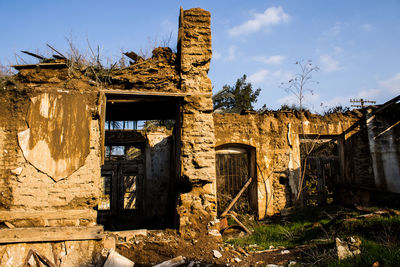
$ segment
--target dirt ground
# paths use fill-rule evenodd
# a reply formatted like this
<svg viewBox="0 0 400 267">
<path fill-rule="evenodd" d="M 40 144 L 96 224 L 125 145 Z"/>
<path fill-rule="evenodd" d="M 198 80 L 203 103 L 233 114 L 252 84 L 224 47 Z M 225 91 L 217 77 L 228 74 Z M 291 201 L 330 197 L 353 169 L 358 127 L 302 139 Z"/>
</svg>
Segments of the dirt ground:
<svg viewBox="0 0 400 267">
<path fill-rule="evenodd" d="M 187 240 L 182 239 L 174 230 L 154 231 L 139 230 L 137 231 L 125 231 L 111 234 L 116 237 L 116 250 L 117 252 L 135 262 L 135 266 L 151 266 L 174 258 L 180 256 L 184 257 L 185 263 L 179 266 L 265 266 L 269 264 L 282 265 L 293 264 L 298 260 L 301 250 L 300 248 L 292 249 L 277 248 L 261 251 L 247 251 L 241 248 L 229 244 L 225 244 L 219 239 L 213 239 L 208 236 L 204 236 L 197 239 Z"/>
</svg>

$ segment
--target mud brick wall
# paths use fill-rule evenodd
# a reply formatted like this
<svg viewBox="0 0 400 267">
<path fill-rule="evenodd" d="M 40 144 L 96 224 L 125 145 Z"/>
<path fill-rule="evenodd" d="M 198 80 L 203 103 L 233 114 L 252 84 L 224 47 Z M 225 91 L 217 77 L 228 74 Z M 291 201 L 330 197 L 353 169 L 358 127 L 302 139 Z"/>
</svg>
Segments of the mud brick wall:
<svg viewBox="0 0 400 267">
<path fill-rule="evenodd" d="M 242 144 L 254 147 L 256 150 L 257 183 L 256 181 L 258 204 L 258 217 L 261 219 L 268 215 L 272 215 L 279 212 L 286 207 L 293 205 L 294 196 L 297 194 L 298 174 L 298 170 L 300 161 L 299 140 L 299 133 L 303 132 L 302 127 L 305 134 L 330 135 L 339 135 L 360 118 L 357 114 L 334 114 L 324 117 L 307 113 L 303 116 L 301 121 L 298 113 L 286 112 L 270 112 L 262 115 L 256 114 L 248 114 L 244 115 L 234 114 L 214 114 L 215 135 L 216 141 L 216 147 L 227 144 Z"/>
<path fill-rule="evenodd" d="M 181 10 L 179 27 L 178 56 L 180 60 L 181 80 L 181 90 L 189 94 L 185 97 L 182 109 L 181 154 L 181 181 L 182 189 L 186 188 L 179 197 L 177 210 L 179 218 L 180 231 L 187 237 L 192 237 L 206 226 L 208 222 L 216 216 L 215 166 L 214 137 L 214 124 L 212 114 L 212 86 L 207 74 L 209 69 L 212 54 L 211 43 L 210 12 L 196 8 L 185 11 Z"/>
<path fill-rule="evenodd" d="M 111 76 L 108 80 L 107 89 L 117 89 L 141 91 L 153 91 L 176 92 L 180 92 L 179 85 L 180 80 L 177 55 L 168 47 L 159 47 L 154 49 L 151 57 L 145 60 L 141 58 L 134 62 L 128 67 L 114 70 Z"/>
<path fill-rule="evenodd" d="M 90 92 L 84 93 L 63 91 L 62 93 L 55 90 L 51 91 L 32 90 L 28 88 L 2 91 L 0 97 L 1 106 L 0 119 L 0 146 L 1 150 L 0 157 L 1 166 L 0 171 L 2 194 L 0 200 L 0 210 L 27 211 L 75 210 L 88 209 L 92 210 L 97 204 L 100 171 L 100 145 L 99 122 L 96 118 L 97 106 L 97 92 Z M 39 220 L 33 221 L 26 221 L 21 220 L 12 222 L 16 227 L 37 226 L 54 226 L 81 225 L 76 220 L 50 221 Z M 86 221 L 82 224 L 96 223 Z"/>
</svg>

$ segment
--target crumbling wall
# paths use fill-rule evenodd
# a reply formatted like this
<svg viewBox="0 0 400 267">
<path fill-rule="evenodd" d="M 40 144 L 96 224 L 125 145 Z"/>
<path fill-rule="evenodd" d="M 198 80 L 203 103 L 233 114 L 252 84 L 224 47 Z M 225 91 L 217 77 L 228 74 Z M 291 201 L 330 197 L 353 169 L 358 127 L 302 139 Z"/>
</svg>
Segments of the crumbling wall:
<svg viewBox="0 0 400 267">
<path fill-rule="evenodd" d="M 93 209 L 97 204 L 100 169 L 100 137 L 98 109 L 98 93 L 49 87 L 45 84 L 42 88 L 37 82 L 26 83 L 21 73 L 18 81 L 0 90 L 0 182 L 1 190 L 0 203 L 1 231 L 26 230 L 26 234 L 20 231 L 22 240 L 30 240 L 32 232 L 28 229 L 54 229 L 58 227 L 78 230 L 93 227 L 96 223 L 96 215 Z M 101 263 L 100 254 L 101 242 L 97 240 L 83 240 L 48 243 L 26 243 L 4 244 L 4 234 L 2 231 L 0 249 L 0 266 L 21 266 L 27 259 L 33 265 L 34 258 L 27 258 L 31 249 L 60 266 L 75 266 Z M 48 72 L 38 69 L 32 69 L 33 74 Z M 43 241 L 40 235 L 35 234 L 34 241 Z M 30 73 L 27 69 L 23 71 L 26 75 Z M 65 240 L 69 239 L 67 234 Z"/>
<path fill-rule="evenodd" d="M 184 99 L 184 103 L 182 107 L 181 156 L 181 179 L 179 183 L 181 193 L 178 199 L 178 206 L 177 211 L 179 218 L 179 225 L 181 233 L 186 237 L 193 237 L 200 232 L 204 231 L 208 222 L 216 217 L 215 161 L 214 142 L 214 124 L 212 114 L 212 86 L 208 74 L 212 52 L 211 43 L 210 12 L 197 8 L 185 11 L 181 10 L 179 27 L 178 56 L 180 60 L 181 80 L 181 90 L 189 94 Z"/>
<path fill-rule="evenodd" d="M 177 56 L 169 47 L 159 47 L 154 50 L 151 58 L 145 60 L 139 56 L 129 67 L 113 70 L 110 74 L 106 74 L 107 89 L 119 89 L 126 90 L 168 92 L 180 92 L 180 80 Z"/>
<path fill-rule="evenodd" d="M 89 261 L 95 262 L 91 255 L 98 255 L 97 241 L 58 241 L 70 239 L 69 231 L 53 240 L 41 239 L 39 232 L 50 228 L 60 235 L 73 228 L 74 234 L 86 228 L 92 231 L 78 238 L 98 240 L 103 230 L 96 226 L 96 213 L 94 209 L 98 204 L 104 143 L 105 95 L 113 93 L 143 98 L 147 96 L 160 96 L 165 93 L 177 103 L 177 134 L 173 136 L 178 146 L 171 148 L 179 162 L 173 163 L 179 168 L 170 181 L 177 201 L 176 216 L 177 226 L 184 237 L 192 238 L 197 235 L 207 233 L 209 224 L 216 216 L 215 161 L 214 123 L 212 113 L 212 86 L 208 74 L 211 57 L 211 44 L 210 13 L 201 9 L 181 10 L 179 29 L 178 54 L 173 53 L 170 48 L 158 48 L 153 51 L 153 56 L 147 60 L 133 55 L 130 67 L 106 69 L 96 66 L 88 66 L 64 59 L 16 67 L 20 71 L 5 88 L 0 89 L 0 187 L 0 218 L 9 227 L 17 229 L 31 227 L 38 229 L 36 239 L 30 240 L 28 235 L 24 236 L 30 243 L 14 240 L 18 244 L 0 244 L 0 259 L 4 262 L 18 265 L 31 248 L 48 257 L 52 255 L 65 263 L 60 266 L 88 265 Z M 149 136 L 153 153 L 170 154 L 168 136 Z M 170 170 L 163 164 L 159 164 L 163 157 L 154 157 L 152 170 L 159 173 L 153 177 L 160 189 L 166 183 L 158 179 Z M 165 198 L 161 193 L 160 200 Z"/>
<path fill-rule="evenodd" d="M 284 208 L 293 205 L 293 201 L 298 189 L 298 176 L 300 164 L 299 134 L 317 135 L 340 135 L 344 130 L 349 128 L 359 117 L 355 114 L 334 114 L 324 117 L 317 115 L 306 113 L 302 117 L 302 122 L 298 113 L 288 112 L 271 112 L 263 114 L 248 114 L 244 115 L 234 114 L 214 114 L 214 118 L 216 142 L 216 146 L 227 144 L 245 144 L 256 148 L 257 189 L 258 199 L 258 218 L 263 218 L 267 215 L 272 215 L 280 211 Z"/>
<path fill-rule="evenodd" d="M 100 145 L 99 124 L 95 114 L 97 110 L 97 93 L 54 92 L 25 89 L 3 91 L 0 97 L 4 111 L 0 113 L 1 129 L 6 135 L 1 135 L 2 156 L 1 183 L 5 186 L 1 204 L 2 210 L 22 210 L 26 211 L 37 210 L 49 210 L 60 209 L 64 210 L 85 209 L 92 209 L 97 204 L 98 192 L 98 178 L 100 174 Z M 45 222 L 36 221 L 34 226 L 45 226 Z M 23 221 L 13 223 L 24 225 Z M 63 221 L 57 223 L 63 226 Z"/>
</svg>

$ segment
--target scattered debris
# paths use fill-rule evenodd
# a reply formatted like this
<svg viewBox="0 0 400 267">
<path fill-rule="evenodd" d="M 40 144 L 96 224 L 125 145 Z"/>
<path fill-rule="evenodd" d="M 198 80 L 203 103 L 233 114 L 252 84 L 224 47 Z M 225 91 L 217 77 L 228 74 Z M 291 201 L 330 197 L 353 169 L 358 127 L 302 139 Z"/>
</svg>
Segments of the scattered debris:
<svg viewBox="0 0 400 267">
<path fill-rule="evenodd" d="M 6 221 L 4 223 L 8 228 L 13 229 L 16 227 L 12 224 Z"/>
<path fill-rule="evenodd" d="M 34 249 L 30 249 L 25 259 L 23 266 L 24 267 L 32 266 L 31 261 L 30 261 L 33 256 L 36 266 L 40 266 L 42 262 L 46 267 L 56 267 L 56 264 L 52 263 L 51 261 Z"/>
<path fill-rule="evenodd" d="M 213 256 L 218 259 L 222 257 L 222 254 L 217 250 L 213 250 Z"/>
<path fill-rule="evenodd" d="M 162 263 L 152 266 L 155 267 L 173 267 L 181 265 L 186 262 L 183 256 L 179 256 L 170 260 L 162 262 Z"/>
<path fill-rule="evenodd" d="M 339 239 L 341 238 L 336 238 L 336 242 L 337 254 L 339 260 L 341 260 L 358 255 L 361 253 L 360 247 L 361 245 L 361 239 L 357 237 L 352 237 L 347 238 Z"/>
<path fill-rule="evenodd" d="M 233 259 L 236 263 L 238 263 L 242 261 L 240 258 L 237 257 Z"/>
<path fill-rule="evenodd" d="M 282 255 L 287 254 L 291 253 L 290 252 L 289 250 L 282 250 L 281 253 Z"/>
<path fill-rule="evenodd" d="M 112 249 L 109 254 L 105 263 L 104 262 L 104 267 L 133 267 L 135 263 L 130 260 L 121 255 L 114 250 Z"/>
</svg>

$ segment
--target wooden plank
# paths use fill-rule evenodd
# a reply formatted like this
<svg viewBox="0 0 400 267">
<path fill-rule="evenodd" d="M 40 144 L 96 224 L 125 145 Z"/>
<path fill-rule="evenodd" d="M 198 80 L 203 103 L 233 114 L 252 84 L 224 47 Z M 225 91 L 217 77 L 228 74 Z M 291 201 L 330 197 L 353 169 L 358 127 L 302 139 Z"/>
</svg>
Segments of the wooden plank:
<svg viewBox="0 0 400 267">
<path fill-rule="evenodd" d="M 97 217 L 97 213 L 95 210 L 91 210 L 58 210 L 36 211 L 13 210 L 5 211 L 0 211 L 0 221 L 9 221 L 21 219 L 28 219 L 26 220 L 33 219 L 86 219 L 95 220 Z"/>
<path fill-rule="evenodd" d="M 164 92 L 160 92 L 138 91 L 125 90 L 111 89 L 104 89 L 100 91 L 104 93 L 107 95 L 122 95 L 129 96 L 127 95 L 138 96 L 151 96 L 170 97 L 184 97 L 189 95 L 191 94 L 185 93 L 180 93 Z"/>
<path fill-rule="evenodd" d="M 61 241 L 74 240 L 97 240 L 103 238 L 103 226 L 93 226 L 91 227 L 38 227 L 26 228 L 4 229 L 0 229 L 0 243 L 13 243 L 36 242 Z"/>
<path fill-rule="evenodd" d="M 250 184 L 252 180 L 252 178 L 251 176 L 243 187 L 235 197 L 229 205 L 221 215 L 220 217 L 222 218 L 226 216 L 229 211 L 237 201 L 240 197 Z"/>
<path fill-rule="evenodd" d="M 59 62 L 56 62 L 52 63 L 46 63 L 34 64 L 16 65 L 14 65 L 10 66 L 18 70 L 25 69 L 30 69 L 38 67 L 41 68 L 48 68 L 57 69 L 66 68 L 67 66 L 67 64 L 65 63 Z"/>
<path fill-rule="evenodd" d="M 232 217 L 230 218 L 233 218 L 236 222 L 240 226 L 250 235 L 253 233 L 242 223 L 236 218 L 237 217 L 232 214 L 230 212 L 228 215 Z"/>
</svg>

